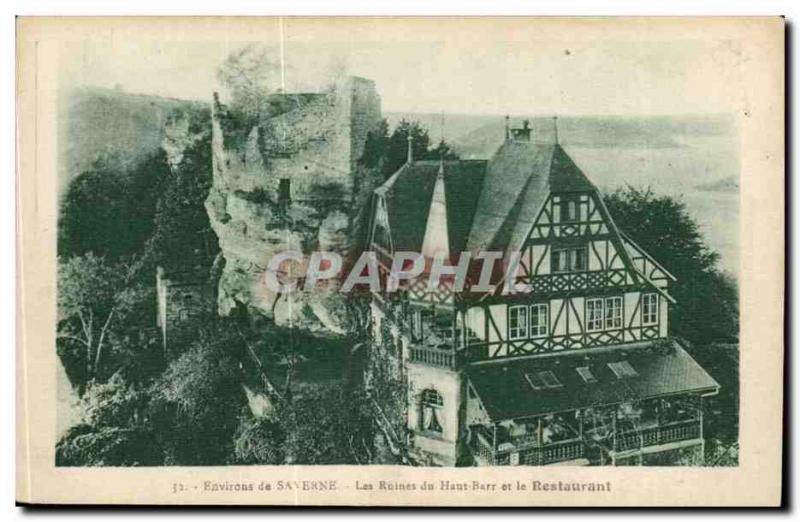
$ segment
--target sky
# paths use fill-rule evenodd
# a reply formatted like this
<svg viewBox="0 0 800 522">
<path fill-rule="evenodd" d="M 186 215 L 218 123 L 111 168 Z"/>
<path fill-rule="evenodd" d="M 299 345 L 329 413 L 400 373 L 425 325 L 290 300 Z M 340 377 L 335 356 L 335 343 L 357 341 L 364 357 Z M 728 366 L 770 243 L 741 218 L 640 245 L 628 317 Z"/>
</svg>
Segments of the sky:
<svg viewBox="0 0 800 522">
<path fill-rule="evenodd" d="M 252 42 L 267 48 L 283 66 L 274 77 L 287 91 L 320 89 L 334 74 L 343 72 L 373 79 L 382 98 L 384 111 L 440 112 L 486 114 L 649 115 L 726 113 L 741 105 L 744 94 L 738 88 L 736 46 L 726 40 L 619 40 L 602 37 L 570 40 L 540 36 L 533 32 L 494 31 L 436 30 L 430 24 L 417 26 L 391 23 L 340 27 L 335 24 L 321 24 L 276 21 L 259 32 L 259 40 L 206 39 L 133 39 L 113 35 L 65 45 L 61 54 L 61 77 L 64 85 L 118 86 L 127 92 L 206 100 L 219 88 L 215 69 L 231 51 Z"/>
<path fill-rule="evenodd" d="M 248 44 L 264 47 L 279 65 L 274 73 L 274 87 L 289 92 L 321 90 L 337 75 L 348 74 L 373 79 L 382 100 L 382 112 L 477 115 L 530 115 L 595 116 L 729 115 L 748 106 L 740 65 L 741 54 L 735 42 L 691 31 L 692 39 L 633 24 L 625 30 L 604 31 L 602 23 L 591 22 L 582 30 L 563 31 L 558 23 L 548 22 L 532 26 L 524 21 L 438 20 L 415 21 L 388 19 L 331 20 L 327 19 L 266 19 L 253 26 L 187 32 L 176 31 L 121 34 L 119 28 L 100 32 L 91 39 L 64 44 L 59 54 L 61 87 L 86 85 L 121 89 L 126 92 L 210 101 L 213 91 L 224 91 L 216 77 L 217 68 L 230 53 Z M 671 150 L 641 148 L 630 151 L 599 149 L 570 150 L 598 176 L 626 179 L 637 174 L 648 180 L 676 180 L 676 168 L 693 174 L 705 167 L 710 177 L 738 176 L 738 163 L 709 171 L 706 159 L 728 158 L 737 145 L 729 135 L 719 147 L 694 138 Z M 719 196 L 732 204 L 711 203 L 703 194 L 690 207 L 733 273 L 738 266 L 738 236 L 735 226 L 720 226 L 721 208 L 730 208 L 725 221 L 738 223 L 738 196 Z M 685 194 L 685 185 L 674 189 Z"/>
</svg>

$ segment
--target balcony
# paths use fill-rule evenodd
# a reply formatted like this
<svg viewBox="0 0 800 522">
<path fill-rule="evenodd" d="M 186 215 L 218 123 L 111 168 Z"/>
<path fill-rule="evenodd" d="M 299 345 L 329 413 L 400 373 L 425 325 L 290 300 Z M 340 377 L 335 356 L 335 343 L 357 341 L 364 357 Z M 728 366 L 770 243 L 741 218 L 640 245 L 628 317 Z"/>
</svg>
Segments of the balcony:
<svg viewBox="0 0 800 522">
<path fill-rule="evenodd" d="M 460 354 L 449 348 L 444 348 L 417 346 L 412 346 L 410 352 L 410 358 L 411 362 L 427 364 L 433 366 L 451 369 L 456 369 L 460 359 Z"/>
<path fill-rule="evenodd" d="M 533 435 L 517 437 L 507 442 L 497 442 L 495 436 L 490 429 L 484 426 L 472 426 L 472 450 L 477 460 L 484 465 L 516 465 L 539 466 L 553 464 L 585 458 L 585 446 L 581 438 L 572 438 L 539 445 L 537 436 Z"/>
<path fill-rule="evenodd" d="M 617 434 L 613 446 L 615 452 L 637 451 L 647 447 L 701 438 L 701 422 L 698 418 L 642 428 L 637 430 L 628 430 Z"/>
<path fill-rule="evenodd" d="M 531 277 L 518 277 L 517 282 L 530 284 L 533 292 L 537 294 L 547 294 L 560 293 L 579 290 L 601 290 L 611 288 L 619 289 L 628 285 L 626 269 L 603 270 L 574 272 L 555 273 Z"/>
<path fill-rule="evenodd" d="M 480 465 L 518 465 L 539 466 L 582 460 L 585 465 L 589 462 L 608 462 L 602 455 L 610 456 L 613 463 L 623 453 L 629 455 L 651 448 L 660 451 L 659 446 L 702 438 L 702 414 L 685 401 L 661 399 L 645 403 L 642 408 L 632 408 L 626 404 L 600 410 L 589 409 L 561 414 L 546 415 L 532 419 L 503 421 L 491 426 L 483 425 L 470 426 L 470 443 L 473 454 Z"/>
</svg>

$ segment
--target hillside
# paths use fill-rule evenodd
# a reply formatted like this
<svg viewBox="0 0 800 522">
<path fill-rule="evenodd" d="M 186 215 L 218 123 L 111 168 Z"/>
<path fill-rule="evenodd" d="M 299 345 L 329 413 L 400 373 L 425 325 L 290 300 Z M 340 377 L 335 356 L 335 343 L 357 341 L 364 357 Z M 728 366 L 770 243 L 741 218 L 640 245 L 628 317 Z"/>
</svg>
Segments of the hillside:
<svg viewBox="0 0 800 522">
<path fill-rule="evenodd" d="M 727 135 L 729 122 L 723 117 L 660 116 L 654 117 L 613 117 L 586 116 L 582 117 L 558 117 L 559 140 L 571 147 L 625 149 L 673 149 L 683 146 L 682 136 L 709 137 Z M 446 141 L 456 148 L 462 157 L 471 159 L 488 158 L 502 144 L 504 133 L 504 116 L 446 114 L 444 120 L 444 133 Z M 417 121 L 427 128 L 433 141 L 437 141 L 442 131 L 442 115 L 426 113 L 395 113 L 387 113 L 387 120 L 392 127 L 403 119 Z M 551 142 L 554 136 L 553 118 L 549 116 L 515 116 L 511 122 L 512 126 L 519 126 L 523 119 L 529 119 L 535 139 Z"/>
<path fill-rule="evenodd" d="M 80 88 L 63 93 L 59 107 L 59 189 L 63 190 L 70 180 L 100 160 L 108 163 L 113 167 L 125 168 L 134 164 L 160 147 L 165 136 L 165 123 L 176 116 L 208 112 L 208 105 L 202 102 L 127 93 L 110 89 L 92 88 Z"/>
<path fill-rule="evenodd" d="M 698 190 L 709 192 L 730 192 L 737 193 L 739 190 L 739 182 L 738 177 L 734 176 L 727 177 L 710 182 L 698 184 L 695 188 Z"/>
</svg>

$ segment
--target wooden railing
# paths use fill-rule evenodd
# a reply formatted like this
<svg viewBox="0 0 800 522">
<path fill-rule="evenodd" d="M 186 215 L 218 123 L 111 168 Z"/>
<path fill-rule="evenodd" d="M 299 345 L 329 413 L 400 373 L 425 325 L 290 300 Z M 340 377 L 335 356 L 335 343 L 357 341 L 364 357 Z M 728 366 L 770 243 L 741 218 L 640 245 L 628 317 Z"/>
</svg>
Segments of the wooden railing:
<svg viewBox="0 0 800 522">
<path fill-rule="evenodd" d="M 539 466 L 574 460 L 586 457 L 587 449 L 586 442 L 580 438 L 569 439 L 540 446 L 531 437 L 511 439 L 509 448 L 504 445 L 499 448 L 494 447 L 492 435 L 489 429 L 483 426 L 472 426 L 471 448 L 474 455 L 490 465 L 518 465 Z M 639 450 L 645 447 L 695 439 L 701 436 L 700 419 L 692 419 L 643 429 L 636 431 L 628 431 L 617 434 L 614 444 L 614 450 L 618 452 Z"/>
<path fill-rule="evenodd" d="M 519 451 L 519 463 L 522 465 L 544 465 L 578 459 L 584 457 L 585 451 L 585 445 L 581 439 L 572 439 L 549 444 L 544 446 Z"/>
<path fill-rule="evenodd" d="M 611 288 L 623 288 L 628 285 L 626 268 L 590 271 L 555 273 L 532 276 L 519 276 L 516 280 L 520 283 L 526 283 L 530 284 L 533 292 L 539 294 L 556 293 L 577 290 L 593 290 Z"/>
<path fill-rule="evenodd" d="M 693 419 L 647 428 L 640 430 L 629 431 L 617 434 L 615 441 L 614 450 L 619 452 L 626 451 L 637 450 L 644 447 L 653 446 L 694 439 L 701 437 L 701 428 L 699 419 Z"/>
<path fill-rule="evenodd" d="M 459 354 L 452 350 L 414 346 L 411 350 L 410 354 L 412 362 L 422 363 L 434 366 L 455 369 L 459 361 Z"/>
<path fill-rule="evenodd" d="M 515 447 L 506 449 L 495 449 L 489 439 L 490 435 L 487 430 L 478 429 L 473 430 L 472 445 L 473 452 L 484 461 L 492 465 L 517 465 L 540 466 L 582 458 L 585 454 L 585 445 L 582 439 L 576 438 L 538 446 L 531 437 L 515 439 L 512 443 Z"/>
</svg>

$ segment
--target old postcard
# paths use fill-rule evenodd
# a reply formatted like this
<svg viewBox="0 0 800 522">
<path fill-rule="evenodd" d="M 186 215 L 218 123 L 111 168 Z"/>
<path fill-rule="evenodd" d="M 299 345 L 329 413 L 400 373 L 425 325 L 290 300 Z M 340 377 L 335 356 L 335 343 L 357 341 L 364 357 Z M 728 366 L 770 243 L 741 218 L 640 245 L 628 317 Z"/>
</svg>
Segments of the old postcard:
<svg viewBox="0 0 800 522">
<path fill-rule="evenodd" d="M 19 18 L 18 23 L 18 337 L 17 500 L 22 503 L 264 505 L 481 506 L 769 506 L 781 500 L 784 246 L 784 22 L 782 18 Z"/>
</svg>

